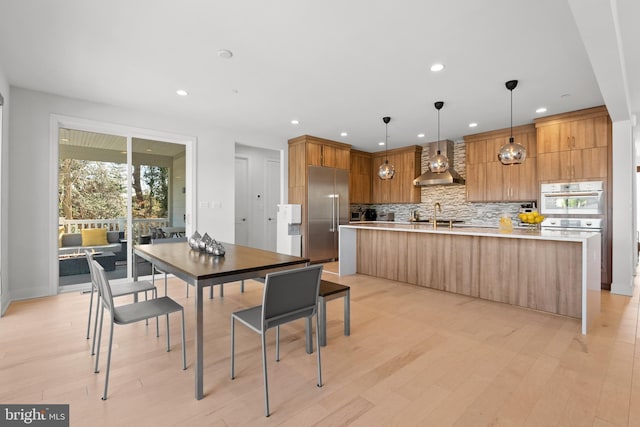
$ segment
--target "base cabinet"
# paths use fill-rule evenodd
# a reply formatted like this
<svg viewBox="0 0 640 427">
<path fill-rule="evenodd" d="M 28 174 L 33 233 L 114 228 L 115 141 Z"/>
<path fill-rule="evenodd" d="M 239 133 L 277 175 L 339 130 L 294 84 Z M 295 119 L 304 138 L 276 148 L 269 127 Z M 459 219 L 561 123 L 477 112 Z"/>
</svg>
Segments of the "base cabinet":
<svg viewBox="0 0 640 427">
<path fill-rule="evenodd" d="M 445 234 L 406 232 L 396 232 L 358 229 L 356 240 L 358 273 L 404 282 L 416 285 L 554 313 L 577 318 L 582 317 L 582 264 L 583 250 L 582 243 L 570 242 Z"/>
</svg>

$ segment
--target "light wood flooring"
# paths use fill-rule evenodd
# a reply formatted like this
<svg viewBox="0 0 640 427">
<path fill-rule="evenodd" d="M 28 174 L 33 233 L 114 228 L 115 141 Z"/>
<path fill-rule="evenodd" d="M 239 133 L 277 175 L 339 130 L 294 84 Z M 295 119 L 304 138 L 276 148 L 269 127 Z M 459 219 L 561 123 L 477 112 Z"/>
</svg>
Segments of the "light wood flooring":
<svg viewBox="0 0 640 427">
<path fill-rule="evenodd" d="M 78 292 L 14 303 L 0 322 L 0 403 L 7 404 L 69 403 L 72 426 L 244 426 L 251 425 L 320 426 L 640 426 L 640 351 L 638 343 L 638 292 L 631 298 L 603 293 L 602 314 L 595 332 L 582 337 L 578 320 L 359 275 L 340 277 L 327 271 L 324 278 L 351 285 L 351 337 L 342 336 L 342 299 L 328 302 L 328 345 L 322 349 L 324 387 L 316 388 L 316 358 L 305 353 L 302 321 L 282 328 L 281 362 L 274 362 L 273 330 L 270 335 L 269 369 L 271 417 L 264 418 L 259 336 L 238 325 L 237 331 L 236 380 L 229 380 L 230 312 L 261 303 L 262 285 L 249 280 L 242 295 L 237 284 L 226 284 L 224 298 L 205 299 L 205 399 L 194 399 L 194 292 L 186 300 L 184 282 L 170 279 L 170 295 L 186 307 L 188 370 L 181 370 L 179 315 L 171 319 L 172 352 L 165 352 L 164 322 L 160 322 L 162 336 L 155 338 L 155 325 L 116 326 L 109 395 L 107 402 L 100 399 L 104 383 L 104 360 L 101 374 L 93 374 L 93 357 L 89 355 L 90 340 L 84 339 L 89 296 Z"/>
</svg>

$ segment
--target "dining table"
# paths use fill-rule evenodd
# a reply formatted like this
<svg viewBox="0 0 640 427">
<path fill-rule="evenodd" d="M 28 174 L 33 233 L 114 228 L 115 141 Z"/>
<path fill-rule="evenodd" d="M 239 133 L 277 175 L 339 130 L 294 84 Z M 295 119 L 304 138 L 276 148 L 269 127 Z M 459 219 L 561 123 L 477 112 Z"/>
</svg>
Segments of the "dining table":
<svg viewBox="0 0 640 427">
<path fill-rule="evenodd" d="M 241 280 L 265 277 L 269 273 L 303 266 L 311 262 L 308 258 L 293 256 L 255 248 L 227 243 L 222 243 L 225 249 L 225 256 L 217 256 L 192 249 L 183 241 L 158 245 L 146 244 L 136 245 L 134 249 L 134 255 L 156 265 L 161 270 L 183 280 L 189 285 L 195 287 L 195 353 L 196 357 L 195 366 L 195 396 L 198 401 L 204 397 L 204 380 L 203 375 L 204 355 L 203 330 L 204 326 L 203 303 L 203 288 Z M 307 352 L 309 352 L 310 336 L 310 324 L 307 324 Z M 134 280 L 138 280 L 137 262 L 134 262 Z"/>
</svg>

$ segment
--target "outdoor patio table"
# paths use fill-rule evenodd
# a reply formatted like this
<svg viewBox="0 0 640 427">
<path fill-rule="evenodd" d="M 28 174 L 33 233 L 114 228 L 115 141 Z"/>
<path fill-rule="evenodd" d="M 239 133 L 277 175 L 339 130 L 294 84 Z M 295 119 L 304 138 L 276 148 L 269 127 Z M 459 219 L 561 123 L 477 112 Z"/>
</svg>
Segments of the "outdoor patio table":
<svg viewBox="0 0 640 427">
<path fill-rule="evenodd" d="M 219 257 L 193 250 L 184 242 L 177 242 L 159 245 L 137 245 L 134 250 L 134 254 L 154 264 L 161 270 L 174 275 L 195 287 L 196 326 L 195 337 L 195 351 L 196 355 L 195 372 L 195 397 L 199 400 L 203 398 L 203 288 L 235 281 L 263 277 L 268 273 L 302 266 L 308 263 L 309 259 L 227 243 L 223 243 L 226 250 L 225 256 Z M 311 324 L 306 324 L 307 353 L 309 351 Z M 134 262 L 134 280 L 137 280 L 137 263 Z"/>
</svg>

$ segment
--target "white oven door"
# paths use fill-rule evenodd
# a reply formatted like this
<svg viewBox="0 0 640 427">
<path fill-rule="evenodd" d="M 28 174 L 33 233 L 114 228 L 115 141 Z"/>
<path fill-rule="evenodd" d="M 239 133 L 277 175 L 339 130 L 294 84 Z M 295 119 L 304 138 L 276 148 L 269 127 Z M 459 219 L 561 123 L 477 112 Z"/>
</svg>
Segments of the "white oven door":
<svg viewBox="0 0 640 427">
<path fill-rule="evenodd" d="M 550 193 L 543 193 L 541 196 L 541 205 L 540 210 L 542 214 L 593 214 L 598 215 L 603 214 L 604 210 L 603 191 L 593 191 L 591 192 Z"/>
</svg>

